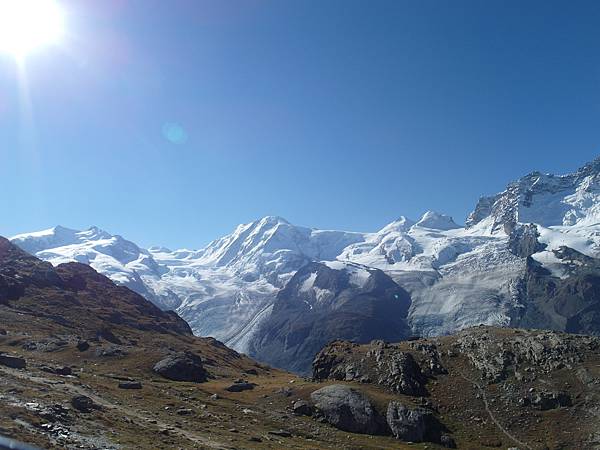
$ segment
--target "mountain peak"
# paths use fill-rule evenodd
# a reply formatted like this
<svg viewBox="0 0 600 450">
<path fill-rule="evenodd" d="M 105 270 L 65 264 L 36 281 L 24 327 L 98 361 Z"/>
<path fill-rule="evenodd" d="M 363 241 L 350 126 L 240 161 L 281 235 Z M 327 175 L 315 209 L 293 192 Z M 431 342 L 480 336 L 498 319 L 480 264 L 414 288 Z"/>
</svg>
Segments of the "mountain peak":
<svg viewBox="0 0 600 450">
<path fill-rule="evenodd" d="M 579 169 L 577 170 L 576 174 L 580 176 L 584 176 L 595 175 L 599 173 L 600 173 L 600 155 L 593 160 L 587 163 Z"/>
<path fill-rule="evenodd" d="M 255 222 L 258 224 L 263 224 L 274 225 L 283 224 L 290 225 L 290 222 L 288 221 L 284 218 L 280 216 L 271 215 L 267 215 Z"/>
<path fill-rule="evenodd" d="M 439 230 L 448 230 L 457 228 L 461 227 L 457 224 L 456 224 L 451 216 L 436 212 L 437 211 L 427 211 L 415 225 L 422 228 L 427 228 Z"/>
</svg>

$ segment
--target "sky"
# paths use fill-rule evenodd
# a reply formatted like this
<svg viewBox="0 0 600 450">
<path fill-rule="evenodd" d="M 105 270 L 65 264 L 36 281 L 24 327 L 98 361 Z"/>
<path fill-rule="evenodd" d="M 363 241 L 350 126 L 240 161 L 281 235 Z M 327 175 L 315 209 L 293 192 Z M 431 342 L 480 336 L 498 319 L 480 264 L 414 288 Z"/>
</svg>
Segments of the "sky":
<svg viewBox="0 0 600 450">
<path fill-rule="evenodd" d="M 243 224 L 266 215 L 279 215 L 296 224 L 318 228 L 375 231 L 402 215 L 417 219 L 426 210 L 441 211 L 462 223 L 481 195 L 497 193 L 510 181 L 534 170 L 567 174 L 600 154 L 600 1 L 327 0 L 61 0 L 65 16 L 65 35 L 59 43 L 31 53 L 20 65 L 9 54 L 0 55 L 0 234 L 7 236 L 61 225 L 79 230 L 94 225 L 143 245 L 197 248 Z"/>
</svg>

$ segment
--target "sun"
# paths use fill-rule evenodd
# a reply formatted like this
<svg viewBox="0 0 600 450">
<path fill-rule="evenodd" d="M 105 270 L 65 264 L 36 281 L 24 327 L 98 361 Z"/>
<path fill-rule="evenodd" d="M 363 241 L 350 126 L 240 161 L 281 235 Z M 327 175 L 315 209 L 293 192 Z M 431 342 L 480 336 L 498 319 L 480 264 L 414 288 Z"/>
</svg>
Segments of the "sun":
<svg viewBox="0 0 600 450">
<path fill-rule="evenodd" d="M 16 58 L 20 59 L 42 47 L 58 43 L 62 38 L 64 31 L 64 14 L 59 4 L 53 0 L 0 0 L 0 52 L 12 54 Z"/>
</svg>

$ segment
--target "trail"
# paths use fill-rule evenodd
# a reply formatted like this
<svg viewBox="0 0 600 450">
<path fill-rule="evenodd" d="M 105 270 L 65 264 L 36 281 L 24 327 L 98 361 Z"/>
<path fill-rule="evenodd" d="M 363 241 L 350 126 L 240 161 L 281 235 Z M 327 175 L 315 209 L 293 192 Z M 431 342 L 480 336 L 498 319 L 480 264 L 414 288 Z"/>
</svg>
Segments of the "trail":
<svg viewBox="0 0 600 450">
<path fill-rule="evenodd" d="M 525 448 L 529 450 L 533 450 L 532 447 L 521 441 L 515 436 L 502 426 L 502 424 L 498 421 L 489 407 L 489 406 L 485 389 L 481 387 L 481 385 L 475 381 L 469 378 L 459 371 L 457 371 L 461 377 L 476 387 L 482 395 L 482 398 L 484 403 L 485 409 L 488 414 L 490 418 L 499 430 L 516 444 Z"/>
</svg>

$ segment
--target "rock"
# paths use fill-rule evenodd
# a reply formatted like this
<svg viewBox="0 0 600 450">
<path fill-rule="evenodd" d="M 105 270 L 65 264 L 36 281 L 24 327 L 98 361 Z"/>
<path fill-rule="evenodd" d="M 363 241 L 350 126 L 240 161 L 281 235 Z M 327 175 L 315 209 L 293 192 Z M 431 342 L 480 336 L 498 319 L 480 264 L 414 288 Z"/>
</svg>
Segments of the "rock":
<svg viewBox="0 0 600 450">
<path fill-rule="evenodd" d="M 190 352 L 171 354 L 154 365 L 153 370 L 157 373 L 166 378 L 175 381 L 200 382 L 206 382 L 208 374 L 204 368 L 200 357 Z"/>
<path fill-rule="evenodd" d="M 115 345 L 111 345 L 106 347 L 100 347 L 96 349 L 96 356 L 101 357 L 119 357 L 126 356 L 127 352 L 120 347 Z"/>
<path fill-rule="evenodd" d="M 90 398 L 86 396 L 80 395 L 81 396 L 76 396 L 71 399 L 71 405 L 77 410 L 83 413 L 89 413 L 95 410 L 102 408 L 97 404 Z"/>
<path fill-rule="evenodd" d="M 26 360 L 23 358 L 4 354 L 0 354 L 0 365 L 11 368 L 18 369 L 26 369 Z"/>
<path fill-rule="evenodd" d="M 323 416 L 326 421 L 335 427 L 344 431 L 366 434 L 379 434 L 383 428 L 381 418 L 373 407 L 369 399 L 361 392 L 344 385 L 330 385 L 313 392 L 311 398 L 315 405 L 316 410 Z"/>
<path fill-rule="evenodd" d="M 44 340 L 36 341 L 31 341 L 24 344 L 22 348 L 29 351 L 35 351 L 49 353 L 58 351 L 63 349 L 68 346 L 69 343 L 66 340 L 57 338 L 49 338 Z"/>
<path fill-rule="evenodd" d="M 552 392 L 542 391 L 544 392 L 535 393 L 531 396 L 530 401 L 531 405 L 541 410 L 549 410 L 572 405 L 572 401 L 570 396 L 566 393 L 562 392 Z"/>
<path fill-rule="evenodd" d="M 282 430 L 277 430 L 275 431 L 268 431 L 268 434 L 276 436 L 283 437 L 287 438 L 292 437 L 292 433 L 288 432 L 290 431 Z"/>
<path fill-rule="evenodd" d="M 192 415 L 193 414 L 193 410 L 188 408 L 183 408 L 178 410 L 177 411 L 177 415 L 184 416 L 188 415 Z"/>
<path fill-rule="evenodd" d="M 367 345 L 360 353 L 356 351 L 361 349 L 355 344 L 343 341 L 332 342 L 318 353 L 313 362 L 313 379 L 318 380 L 332 379 L 349 381 L 372 382 L 391 389 L 396 392 L 408 395 L 425 395 L 427 378 L 423 373 L 420 366 L 411 354 L 400 350 L 394 346 L 376 340 Z M 440 365 L 438 371 L 444 371 Z M 434 348 L 431 352 L 437 352 Z M 439 363 L 434 367 L 438 368 Z"/>
<path fill-rule="evenodd" d="M 219 395 L 215 393 L 216 394 L 212 394 L 209 398 L 213 400 L 217 400 L 221 398 L 220 397 Z"/>
<path fill-rule="evenodd" d="M 76 346 L 79 351 L 82 352 L 86 351 L 90 348 L 90 344 L 86 341 L 79 341 Z"/>
<path fill-rule="evenodd" d="M 442 434 L 441 436 L 442 427 L 431 411 L 419 407 L 415 408 L 410 408 L 397 401 L 391 401 L 388 406 L 386 417 L 388 426 L 396 438 L 403 441 L 416 442 L 421 442 L 425 441 L 441 443 Z M 450 440 L 446 438 L 445 441 L 449 444 Z"/>
<path fill-rule="evenodd" d="M 39 368 L 41 371 L 58 375 L 69 376 L 67 375 L 72 375 L 72 369 L 67 366 L 57 367 L 43 366 Z"/>
<path fill-rule="evenodd" d="M 254 375 L 258 375 L 258 371 L 256 369 L 250 368 L 252 369 L 248 369 L 244 371 L 245 374 Z"/>
<path fill-rule="evenodd" d="M 72 371 L 71 367 L 67 366 L 61 366 L 63 367 L 59 367 L 55 368 L 55 373 L 59 375 L 66 376 L 72 375 Z"/>
<path fill-rule="evenodd" d="M 142 389 L 142 385 L 141 382 L 133 381 L 123 381 L 118 384 L 119 389 Z"/>
<path fill-rule="evenodd" d="M 304 416 L 311 416 L 313 411 L 312 412 L 312 408 L 307 401 L 299 400 L 294 403 L 292 408 L 295 415 Z"/>
<path fill-rule="evenodd" d="M 395 438 L 405 441 L 416 442 L 421 442 L 424 440 L 426 428 L 426 420 L 427 412 L 421 408 L 415 409 L 410 409 L 398 402 L 394 401 L 389 403 L 386 416 L 388 425 Z"/>
<path fill-rule="evenodd" d="M 226 388 L 227 391 L 232 392 L 241 392 L 247 390 L 253 390 L 256 385 L 252 383 L 242 382 L 236 382 Z"/>
<path fill-rule="evenodd" d="M 275 393 L 283 395 L 285 397 L 289 397 L 293 394 L 293 390 L 291 388 L 287 387 L 283 387 L 275 391 Z"/>
<path fill-rule="evenodd" d="M 440 443 L 443 447 L 448 448 L 457 448 L 455 440 L 450 436 L 446 434 L 445 434 L 440 437 Z"/>
</svg>

